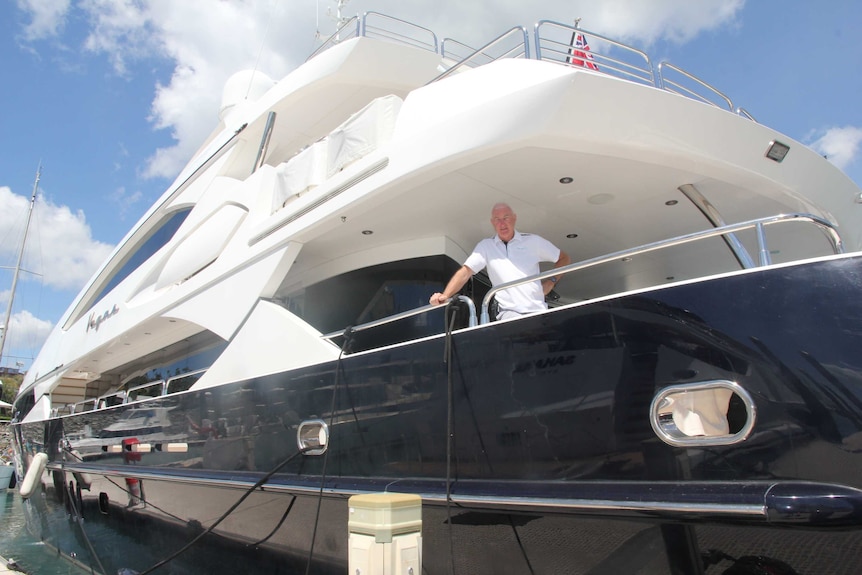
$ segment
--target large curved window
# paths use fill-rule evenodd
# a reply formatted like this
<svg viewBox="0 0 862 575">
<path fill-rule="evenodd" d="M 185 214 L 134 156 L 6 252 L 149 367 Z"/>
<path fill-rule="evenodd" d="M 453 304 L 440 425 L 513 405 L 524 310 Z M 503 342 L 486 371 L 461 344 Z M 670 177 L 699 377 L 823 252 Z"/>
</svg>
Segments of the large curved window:
<svg viewBox="0 0 862 575">
<path fill-rule="evenodd" d="M 122 266 L 118 267 L 103 285 L 96 296 L 89 299 L 87 305 L 81 307 L 73 317 L 74 322 L 90 309 L 161 248 L 171 240 L 190 212 L 192 207 L 173 212 L 145 238 L 126 258 Z"/>
<path fill-rule="evenodd" d="M 96 303 L 168 242 L 169 242 L 191 211 L 191 207 L 174 213 L 145 240 L 129 257 L 122 267 L 110 278 L 94 301 Z"/>
</svg>

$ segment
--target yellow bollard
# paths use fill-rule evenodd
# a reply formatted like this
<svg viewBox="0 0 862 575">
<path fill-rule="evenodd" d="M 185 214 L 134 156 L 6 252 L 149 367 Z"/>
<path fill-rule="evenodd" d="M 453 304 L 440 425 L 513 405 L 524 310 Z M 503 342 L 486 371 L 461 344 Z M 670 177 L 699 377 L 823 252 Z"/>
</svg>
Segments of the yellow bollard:
<svg viewBox="0 0 862 575">
<path fill-rule="evenodd" d="M 422 526 L 421 513 L 421 499 L 418 495 L 397 493 L 381 493 L 350 496 L 348 527 L 349 566 L 348 575 L 421 575 Z"/>
</svg>

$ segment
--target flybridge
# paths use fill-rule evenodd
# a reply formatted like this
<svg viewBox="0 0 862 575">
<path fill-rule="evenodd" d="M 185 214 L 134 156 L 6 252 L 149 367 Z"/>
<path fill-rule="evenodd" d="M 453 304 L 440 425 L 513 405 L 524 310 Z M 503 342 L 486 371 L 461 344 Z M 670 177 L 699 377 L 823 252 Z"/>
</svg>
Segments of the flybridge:
<svg viewBox="0 0 862 575">
<path fill-rule="evenodd" d="M 572 25 L 546 20 L 536 22 L 531 44 L 529 31 L 524 27 L 514 27 L 477 49 L 448 37 L 439 41 L 435 33 L 423 27 L 376 12 L 367 12 L 348 21 L 310 56 L 308 60 L 341 42 L 356 37 L 368 37 L 412 46 L 438 53 L 444 58 L 444 66 L 436 81 L 456 72 L 477 67 L 502 58 L 536 59 L 596 72 L 651 86 L 730 111 L 751 120 L 753 116 L 743 108 L 736 106 L 729 97 L 705 81 L 665 60 L 655 65 L 645 52 L 605 36 L 579 27 L 579 19 Z"/>
</svg>

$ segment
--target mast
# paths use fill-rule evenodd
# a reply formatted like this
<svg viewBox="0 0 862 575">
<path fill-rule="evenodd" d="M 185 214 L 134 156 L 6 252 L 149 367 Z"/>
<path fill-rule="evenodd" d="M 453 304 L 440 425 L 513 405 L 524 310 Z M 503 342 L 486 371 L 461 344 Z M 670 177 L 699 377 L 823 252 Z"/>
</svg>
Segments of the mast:
<svg viewBox="0 0 862 575">
<path fill-rule="evenodd" d="M 13 276 L 13 280 L 3 326 L 0 332 L 0 364 L 2 364 L 3 351 L 13 308 L 14 297 L 16 292 L 17 284 L 21 269 L 26 242 L 36 198 L 38 186 L 41 174 L 41 164 L 40 162 L 36 175 L 33 187 L 28 214 L 23 237 L 21 243 Z"/>
</svg>

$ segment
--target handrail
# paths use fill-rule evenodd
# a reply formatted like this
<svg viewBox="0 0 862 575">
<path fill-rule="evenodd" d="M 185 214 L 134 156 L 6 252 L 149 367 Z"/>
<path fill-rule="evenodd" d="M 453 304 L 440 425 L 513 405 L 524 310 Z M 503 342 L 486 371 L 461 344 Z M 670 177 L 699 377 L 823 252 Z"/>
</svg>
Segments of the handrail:
<svg viewBox="0 0 862 575">
<path fill-rule="evenodd" d="M 306 58 L 306 62 L 340 42 L 349 38 L 361 36 L 361 23 L 356 15 L 349 19 L 328 38 L 315 50 Z M 342 33 L 350 31 L 350 34 L 342 37 Z"/>
<path fill-rule="evenodd" d="M 665 78 L 663 72 L 664 67 L 670 69 L 694 82 L 722 99 L 727 105 L 728 111 L 734 112 L 733 104 L 730 98 L 706 82 L 700 79 L 679 67 L 665 61 L 659 64 L 657 68 L 659 80 L 659 87 L 666 91 L 685 96 L 714 106 L 719 107 L 716 102 L 705 96 L 672 80 Z"/>
<path fill-rule="evenodd" d="M 653 69 L 649 56 L 642 51 L 597 33 L 581 29 L 574 26 L 548 20 L 541 20 L 535 24 L 534 39 L 537 59 L 559 63 L 567 64 L 566 59 L 572 56 L 574 48 L 572 39 L 556 40 L 550 37 L 550 34 L 542 35 L 542 27 L 550 28 L 560 33 L 571 34 L 579 33 L 589 37 L 593 43 L 598 40 L 623 54 L 627 54 L 638 63 L 633 63 L 619 57 L 615 57 L 604 51 L 591 46 L 589 53 L 600 72 L 606 72 L 613 71 L 617 76 L 654 86 L 656 85 Z M 642 59 L 643 63 L 638 61 Z"/>
<path fill-rule="evenodd" d="M 832 223 L 813 214 L 793 213 L 764 217 L 683 235 L 638 246 L 553 269 L 522 279 L 494 286 L 485 296 L 482 303 L 480 324 L 490 323 L 489 308 L 491 299 L 497 292 L 524 284 L 566 274 L 583 269 L 627 257 L 695 241 L 723 235 L 752 228 L 761 228 L 766 225 L 788 221 L 808 221 L 820 227 L 832 245 L 834 253 L 844 253 L 843 243 Z M 761 265 L 768 265 L 768 251 L 765 246 L 765 238 L 761 231 L 757 235 L 761 257 Z M 762 254 L 767 254 L 765 259 Z"/>
<path fill-rule="evenodd" d="M 440 80 L 448 76 L 458 69 L 464 66 L 474 58 L 478 56 L 492 57 L 492 61 L 503 58 L 518 58 L 522 56 L 527 59 L 530 59 L 529 48 L 529 39 L 527 30 L 521 26 L 517 26 L 510 29 L 472 53 L 446 70 L 428 83 L 430 84 Z M 521 40 L 508 50 L 499 56 L 495 57 L 488 55 L 487 51 L 517 32 L 520 32 Z M 523 49 L 518 50 L 522 45 Z"/>
<path fill-rule="evenodd" d="M 452 38 L 446 37 L 441 42 L 440 53 L 443 58 L 452 60 L 456 62 L 466 59 L 470 54 L 474 54 L 476 50 L 471 46 Z M 457 51 L 450 48 L 453 44 L 462 50 Z M 489 62 L 494 61 L 494 59 L 491 55 L 487 55 Z"/>
<path fill-rule="evenodd" d="M 481 48 L 462 58 L 445 48 L 448 43 L 472 50 L 470 46 L 447 37 L 441 44 L 432 30 L 379 12 L 368 11 L 360 17 L 354 16 L 347 21 L 305 60 L 308 61 L 338 43 L 354 37 L 371 37 L 428 50 L 459 61 L 429 83 L 441 80 L 464 66 L 476 67 L 504 58 L 532 58 L 564 65 L 571 65 L 567 60 L 572 57 L 574 48 L 571 34 L 581 33 L 593 43 L 588 52 L 599 73 L 610 75 L 652 86 L 663 90 L 718 107 L 718 99 L 724 102 L 729 110 L 740 116 L 756 122 L 753 116 L 743 108 L 734 108 L 730 98 L 711 85 L 677 66 L 665 61 L 654 67 L 648 53 L 598 33 L 550 20 L 540 20 L 535 25 L 533 41 L 535 56 L 530 55 L 530 37 L 525 27 L 517 26 L 505 32 Z M 488 49 L 494 47 L 517 30 L 523 36 L 516 46 L 498 55 L 489 54 Z M 664 76 L 663 70 L 671 70 L 706 91 L 707 95 Z M 383 20 L 379 24 L 373 20 Z M 427 39 L 417 32 L 427 35 Z M 482 57 L 482 63 L 477 62 Z"/>
<path fill-rule="evenodd" d="M 435 304 L 429 304 L 420 307 L 355 326 L 349 329 L 353 332 L 363 331 L 369 329 L 425 313 L 437 309 L 442 309 L 446 306 Z M 475 306 L 473 301 L 469 298 L 462 295 L 452 298 L 467 304 L 470 312 L 469 325 L 470 327 L 477 325 L 477 319 Z M 332 332 L 322 335 L 321 338 L 329 340 L 346 334 L 344 329 L 336 332 Z"/>
<path fill-rule="evenodd" d="M 612 261 L 661 249 L 701 240 L 733 233 L 747 229 L 755 228 L 758 243 L 761 267 L 771 263 L 763 229 L 767 225 L 791 221 L 812 223 L 820 228 L 831 243 L 834 253 L 844 253 L 844 246 L 839 234 L 832 223 L 815 215 L 806 213 L 791 213 L 764 217 L 683 235 L 650 243 L 600 256 L 558 268 L 554 268 L 529 277 L 495 286 L 484 297 L 479 325 L 490 323 L 489 310 L 490 300 L 497 292 L 524 284 L 566 274 Z M 437 309 L 442 309 L 446 306 L 435 304 L 430 304 L 352 327 L 350 331 L 355 332 L 367 330 Z M 452 298 L 467 304 L 470 311 L 469 327 L 477 326 L 475 305 L 471 299 L 461 294 Z M 330 340 L 345 335 L 346 329 L 321 335 L 322 339 Z"/>
<path fill-rule="evenodd" d="M 180 379 L 193 376 L 207 371 L 208 368 L 202 368 L 187 373 L 179 374 L 167 379 L 156 380 L 143 384 L 132 387 L 125 391 L 121 390 L 102 395 L 95 398 L 91 398 L 63 406 L 70 409 L 72 413 L 79 413 L 77 406 L 85 406 L 89 403 L 93 403 L 93 408 L 85 411 L 94 411 L 115 406 L 113 405 L 101 405 L 102 401 L 112 397 L 116 397 L 123 396 L 123 401 L 114 405 L 122 405 L 153 399 L 152 397 L 147 397 L 143 399 L 132 398 L 134 392 L 147 388 L 159 386 L 159 397 L 164 396 L 168 394 L 168 388 L 171 382 Z"/>
<path fill-rule="evenodd" d="M 134 393 L 140 390 L 152 387 L 159 386 L 159 396 L 165 395 L 165 379 L 155 380 L 139 385 L 132 387 L 127 390 L 127 403 L 138 401 L 140 401 L 136 399 L 132 399 Z"/>
<path fill-rule="evenodd" d="M 756 123 L 756 120 L 752 114 L 751 114 L 745 109 L 741 107 L 737 107 L 735 111 L 736 114 L 740 116 L 744 117 Z"/>
<path fill-rule="evenodd" d="M 694 206 L 698 208 L 701 212 L 710 222 L 714 228 L 719 228 L 725 226 L 726 222 L 717 208 L 691 183 L 687 183 L 678 187 L 678 190 L 689 199 Z M 739 241 L 735 234 L 728 234 L 722 238 L 733 253 L 740 265 L 745 269 L 756 267 L 753 260 L 741 241 Z"/>
<path fill-rule="evenodd" d="M 66 407 L 70 407 L 71 414 L 97 410 L 98 402 L 99 398 L 90 398 L 80 401 L 76 402 L 72 404 L 67 404 Z M 92 404 L 92 409 L 84 409 L 80 411 L 78 409 L 79 406 L 83 408 L 87 406 L 87 404 Z"/>
<path fill-rule="evenodd" d="M 436 53 L 439 49 L 439 43 L 436 34 L 429 29 L 405 20 L 374 11 L 368 11 L 363 14 L 360 35 L 364 37 L 375 37 L 392 40 L 398 43 L 418 47 Z M 412 36 L 405 33 L 400 33 L 395 29 L 373 24 L 375 19 L 379 19 L 400 25 L 413 32 L 420 31 L 431 39 L 425 40 L 418 35 Z M 372 23 L 368 25 L 370 16 Z"/>
<path fill-rule="evenodd" d="M 200 374 L 204 373 L 210 368 L 207 367 L 180 374 L 170 377 L 165 380 L 163 395 L 167 395 L 171 394 L 170 390 L 170 386 L 172 382 L 194 376 Z"/>
</svg>

